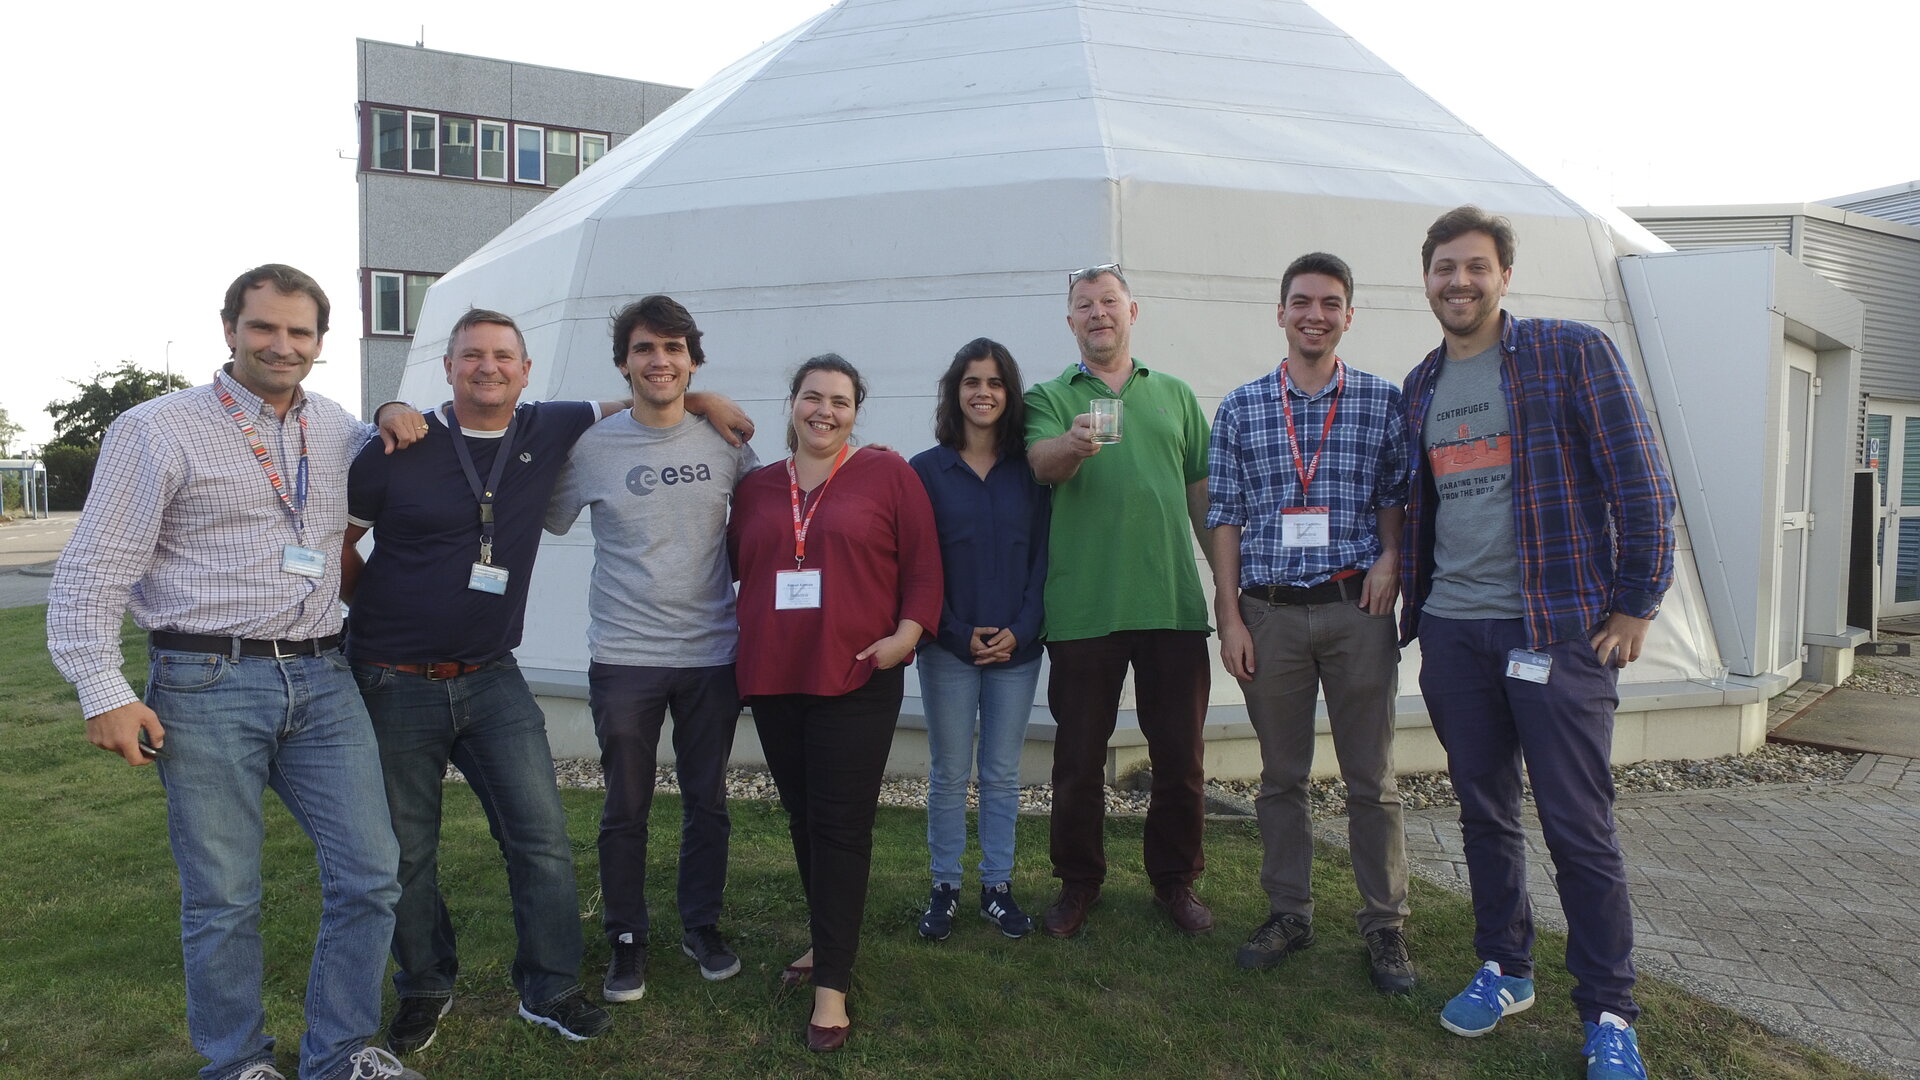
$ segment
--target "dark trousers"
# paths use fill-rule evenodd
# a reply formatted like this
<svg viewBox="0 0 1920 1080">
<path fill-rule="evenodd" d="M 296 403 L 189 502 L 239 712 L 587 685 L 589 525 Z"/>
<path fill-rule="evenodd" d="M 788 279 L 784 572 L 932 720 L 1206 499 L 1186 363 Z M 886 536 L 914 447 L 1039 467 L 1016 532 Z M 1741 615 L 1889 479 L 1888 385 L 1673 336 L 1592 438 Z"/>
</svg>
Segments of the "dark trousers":
<svg viewBox="0 0 1920 1080">
<path fill-rule="evenodd" d="M 1423 613 L 1418 625 L 1422 654 L 1421 687 L 1456 790 L 1476 922 L 1475 947 L 1479 959 L 1497 961 L 1508 974 L 1530 975 L 1535 934 L 1526 881 L 1525 839 L 1521 821 L 1523 760 L 1554 869 L 1556 885 L 1568 926 L 1567 969 L 1577 982 L 1571 995 L 1584 1021 L 1596 1021 L 1603 1010 L 1635 1020 L 1632 920 L 1627 883 L 1613 815 L 1614 791 L 1609 765 L 1617 695 L 1617 670 L 1601 664 L 1584 638 L 1554 643 L 1543 650 L 1553 662 L 1545 685 L 1506 676 L 1508 651 L 1526 647 L 1523 620 L 1452 620 Z"/>
<path fill-rule="evenodd" d="M 589 699 L 607 789 L 598 837 L 604 929 L 610 941 L 631 933 L 635 942 L 647 941 L 649 918 L 645 891 L 650 810 L 654 795 L 660 735 L 669 708 L 674 721 L 672 740 L 683 803 L 676 904 L 683 927 L 718 925 L 727 873 L 730 833 L 725 778 L 741 708 L 733 664 L 691 668 L 640 667 L 592 662 L 589 668 Z"/>
<path fill-rule="evenodd" d="M 795 694 L 760 696 L 749 699 L 765 758 L 790 819 L 790 831 L 801 883 L 809 904 L 815 986 L 848 992 L 870 876 L 873 825 L 883 775 L 903 697 L 904 668 L 875 671 L 866 684 L 841 696 Z"/>
<path fill-rule="evenodd" d="M 1051 666 L 1047 702 L 1056 722 L 1050 843 L 1054 874 L 1062 883 L 1099 886 L 1107 873 L 1103 839 L 1107 747 L 1115 727 L 1122 684 L 1130 664 L 1134 672 L 1138 721 L 1147 742 L 1152 769 L 1152 785 L 1144 839 L 1144 868 L 1155 887 L 1189 884 L 1203 871 L 1204 780 L 1202 731 L 1211 679 L 1206 634 L 1196 631 L 1142 630 L 1117 632 L 1096 638 L 1047 643 Z"/>
</svg>

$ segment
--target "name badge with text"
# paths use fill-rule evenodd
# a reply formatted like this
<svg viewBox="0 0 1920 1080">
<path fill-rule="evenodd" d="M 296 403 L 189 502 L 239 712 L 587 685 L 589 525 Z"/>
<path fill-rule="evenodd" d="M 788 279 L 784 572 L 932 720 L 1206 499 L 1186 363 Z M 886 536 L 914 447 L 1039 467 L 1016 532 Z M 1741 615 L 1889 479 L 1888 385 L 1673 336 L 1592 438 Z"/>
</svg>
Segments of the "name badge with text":
<svg viewBox="0 0 1920 1080">
<path fill-rule="evenodd" d="M 309 578 L 322 578 L 327 570 L 327 555 L 319 550 L 297 545 L 285 545 L 283 549 L 282 570 L 287 573 Z"/>
<path fill-rule="evenodd" d="M 1288 507 L 1282 510 L 1282 545 L 1289 547 L 1327 547 L 1330 542 L 1330 507 Z"/>
<path fill-rule="evenodd" d="M 1506 673 L 1507 677 L 1538 684 L 1548 684 L 1552 661 L 1551 657 L 1543 653 L 1521 649 L 1512 649 L 1508 654 Z"/>
<path fill-rule="evenodd" d="M 496 595 L 504 595 L 509 579 L 509 571 L 502 567 L 477 562 L 472 565 L 468 589 Z"/>
<path fill-rule="evenodd" d="M 776 577 L 774 604 L 776 610 L 817 609 L 821 607 L 821 570 L 795 570 L 779 572 Z"/>
</svg>

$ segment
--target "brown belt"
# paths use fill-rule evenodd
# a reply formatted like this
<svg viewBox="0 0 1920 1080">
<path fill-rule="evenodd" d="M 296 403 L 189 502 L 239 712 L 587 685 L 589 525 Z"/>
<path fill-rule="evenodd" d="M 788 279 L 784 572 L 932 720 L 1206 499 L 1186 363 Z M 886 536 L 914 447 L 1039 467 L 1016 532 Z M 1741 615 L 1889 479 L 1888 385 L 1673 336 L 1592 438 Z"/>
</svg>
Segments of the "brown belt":
<svg viewBox="0 0 1920 1080">
<path fill-rule="evenodd" d="M 450 679 L 479 671 L 486 664 L 467 664 L 455 661 L 428 663 L 385 663 L 374 661 L 360 661 L 369 664 L 403 673 L 423 676 L 432 681 Z"/>
<path fill-rule="evenodd" d="M 1280 585 L 1266 585 L 1242 588 L 1241 595 L 1273 605 L 1282 606 L 1305 606 L 1341 602 L 1348 599 L 1347 582 L 1355 581 L 1355 586 L 1351 590 L 1355 599 L 1359 596 L 1358 582 L 1353 577 L 1329 580 L 1318 585 L 1307 587 Z"/>
</svg>

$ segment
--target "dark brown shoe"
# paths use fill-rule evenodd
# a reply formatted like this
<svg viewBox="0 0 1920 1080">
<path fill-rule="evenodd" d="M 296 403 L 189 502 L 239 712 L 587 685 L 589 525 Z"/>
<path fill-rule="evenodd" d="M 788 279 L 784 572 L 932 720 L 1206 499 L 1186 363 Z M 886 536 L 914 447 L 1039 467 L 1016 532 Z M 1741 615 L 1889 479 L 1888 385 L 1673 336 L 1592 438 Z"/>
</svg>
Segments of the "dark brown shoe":
<svg viewBox="0 0 1920 1080">
<path fill-rule="evenodd" d="M 1192 936 L 1210 931 L 1213 927 L 1213 919 L 1211 911 L 1195 894 L 1191 886 L 1187 884 L 1170 886 L 1156 886 L 1154 899 L 1155 905 L 1165 910 L 1174 926 L 1182 932 Z"/>
<path fill-rule="evenodd" d="M 816 1053 L 826 1053 L 839 1050 L 846 1044 L 850 1031 L 850 1024 L 838 1026 L 820 1026 L 809 1023 L 806 1030 L 806 1042 L 809 1050 Z"/>
<path fill-rule="evenodd" d="M 1077 883 L 1064 883 L 1059 895 L 1043 915 L 1043 930 L 1047 935 L 1058 938 L 1072 938 L 1083 929 L 1090 909 L 1099 901 L 1100 886 Z"/>
</svg>

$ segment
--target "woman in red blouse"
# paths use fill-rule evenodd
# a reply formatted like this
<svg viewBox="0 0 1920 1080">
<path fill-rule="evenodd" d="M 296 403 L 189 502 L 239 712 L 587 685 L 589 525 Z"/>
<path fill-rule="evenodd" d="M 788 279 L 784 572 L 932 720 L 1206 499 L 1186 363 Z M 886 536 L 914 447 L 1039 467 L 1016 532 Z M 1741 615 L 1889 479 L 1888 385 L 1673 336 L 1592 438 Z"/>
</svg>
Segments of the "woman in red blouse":
<svg viewBox="0 0 1920 1080">
<path fill-rule="evenodd" d="M 846 1002 L 868 883 L 875 808 L 903 694 L 904 668 L 925 628 L 937 626 L 941 609 L 942 567 L 931 507 L 917 475 L 898 454 L 848 445 L 866 387 L 855 367 L 834 353 L 801 364 L 791 383 L 790 459 L 750 473 L 737 490 L 727 538 L 739 589 L 740 647 L 736 670 L 741 694 L 752 709 L 762 749 L 787 811 L 800 879 L 809 903 L 812 948 L 787 968 L 787 982 L 811 980 L 816 989 L 806 1040 L 815 1052 L 839 1049 L 850 1030 Z"/>
</svg>

